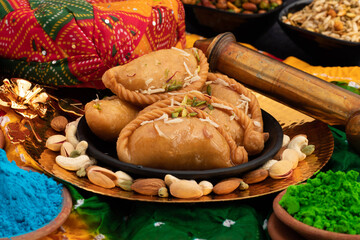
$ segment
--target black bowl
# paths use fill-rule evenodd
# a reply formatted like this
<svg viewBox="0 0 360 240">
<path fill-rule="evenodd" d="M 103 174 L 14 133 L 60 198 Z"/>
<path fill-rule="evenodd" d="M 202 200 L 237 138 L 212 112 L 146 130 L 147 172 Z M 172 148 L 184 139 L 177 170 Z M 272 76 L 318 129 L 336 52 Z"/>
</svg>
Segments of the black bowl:
<svg viewBox="0 0 360 240">
<path fill-rule="evenodd" d="M 283 131 L 278 121 L 265 111 L 262 110 L 264 126 L 264 131 L 269 133 L 269 137 L 262 152 L 256 156 L 251 157 L 248 162 L 234 167 L 205 170 L 194 170 L 188 171 L 156 169 L 122 162 L 117 158 L 116 147 L 116 143 L 109 143 L 103 141 L 94 135 L 88 126 L 84 117 L 81 118 L 77 129 L 77 136 L 79 140 L 84 140 L 88 142 L 87 154 L 96 158 L 100 165 L 103 165 L 110 168 L 115 171 L 121 170 L 130 174 L 134 177 L 149 177 L 164 178 L 166 174 L 170 174 L 179 178 L 186 179 L 197 179 L 201 180 L 210 179 L 218 179 L 228 177 L 238 176 L 240 174 L 256 168 L 260 166 L 273 157 L 278 152 L 282 145 Z"/>
<path fill-rule="evenodd" d="M 278 18 L 278 22 L 281 28 L 289 37 L 295 44 L 306 52 L 310 54 L 314 58 L 321 60 L 327 59 L 330 65 L 332 61 L 337 63 L 341 62 L 343 66 L 345 62 L 349 65 L 357 64 L 360 58 L 356 55 L 360 53 L 360 42 L 355 42 L 347 41 L 327 36 L 322 34 L 309 31 L 305 29 L 287 24 L 282 21 L 282 17 L 288 15 L 288 13 L 293 13 L 299 11 L 312 2 L 312 0 L 299 0 L 283 7 L 279 14 Z"/>
<path fill-rule="evenodd" d="M 276 21 L 277 16 L 285 3 L 283 0 L 283 4 L 265 13 L 257 14 L 248 14 L 236 13 L 223 10 L 210 8 L 202 6 L 184 4 L 185 12 L 185 18 L 186 28 L 188 32 L 198 34 L 205 37 L 213 37 L 221 33 L 228 32 L 232 32 L 236 37 L 238 41 L 248 42 L 254 40 L 266 32 Z"/>
</svg>

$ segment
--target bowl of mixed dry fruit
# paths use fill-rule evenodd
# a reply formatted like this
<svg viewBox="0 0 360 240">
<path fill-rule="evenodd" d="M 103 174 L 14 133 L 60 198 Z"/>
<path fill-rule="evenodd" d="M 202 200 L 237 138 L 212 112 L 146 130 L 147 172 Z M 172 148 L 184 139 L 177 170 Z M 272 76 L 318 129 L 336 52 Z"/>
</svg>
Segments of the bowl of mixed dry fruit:
<svg viewBox="0 0 360 240">
<path fill-rule="evenodd" d="M 206 37 L 211 37 L 217 34 L 225 32 L 233 32 L 240 41 L 252 39 L 261 35 L 273 25 L 276 21 L 277 16 L 283 6 L 284 0 L 183 0 L 186 16 L 186 24 L 187 28 L 192 28 L 197 30 L 202 35 Z"/>
<path fill-rule="evenodd" d="M 344 59 L 355 58 L 359 59 L 356 53 L 360 53 L 360 2 L 357 0 L 339 0 L 335 1 L 319 0 L 299 0 L 285 6 L 280 12 L 278 18 L 278 22 L 284 32 L 288 35 L 291 40 L 304 50 L 318 56 L 327 57 L 340 58 Z"/>
</svg>

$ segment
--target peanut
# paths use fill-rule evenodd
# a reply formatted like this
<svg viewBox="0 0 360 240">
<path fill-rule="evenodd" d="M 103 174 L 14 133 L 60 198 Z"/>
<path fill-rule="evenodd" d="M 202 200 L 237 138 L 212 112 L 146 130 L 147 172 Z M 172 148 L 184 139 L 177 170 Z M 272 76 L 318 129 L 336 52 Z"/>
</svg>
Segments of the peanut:
<svg viewBox="0 0 360 240">
<path fill-rule="evenodd" d="M 257 11 L 257 7 L 254 3 L 248 2 L 244 3 L 243 2 L 242 7 L 243 9 L 254 12 Z"/>
</svg>

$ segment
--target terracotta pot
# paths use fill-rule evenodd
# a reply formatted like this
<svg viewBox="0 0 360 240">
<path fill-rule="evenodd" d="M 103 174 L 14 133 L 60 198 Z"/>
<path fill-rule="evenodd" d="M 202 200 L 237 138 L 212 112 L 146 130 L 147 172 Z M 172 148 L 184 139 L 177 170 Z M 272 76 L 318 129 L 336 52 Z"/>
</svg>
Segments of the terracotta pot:
<svg viewBox="0 0 360 240">
<path fill-rule="evenodd" d="M 355 235 L 340 233 L 332 232 L 316 228 L 309 225 L 303 223 L 299 221 L 290 215 L 285 209 L 280 206 L 279 202 L 284 194 L 285 194 L 286 190 L 284 190 L 274 199 L 273 203 L 273 207 L 274 213 L 279 220 L 284 224 L 290 228 L 295 231 L 306 239 L 311 240 L 360 240 L 360 235 Z"/>
</svg>

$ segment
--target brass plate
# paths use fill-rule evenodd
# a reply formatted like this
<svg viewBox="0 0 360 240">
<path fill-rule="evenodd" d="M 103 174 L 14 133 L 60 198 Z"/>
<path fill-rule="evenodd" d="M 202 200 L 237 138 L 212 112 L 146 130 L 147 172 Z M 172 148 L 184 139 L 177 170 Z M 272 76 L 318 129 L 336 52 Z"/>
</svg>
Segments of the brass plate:
<svg viewBox="0 0 360 240">
<path fill-rule="evenodd" d="M 153 202 L 185 203 L 226 201 L 246 199 L 257 197 L 281 191 L 289 186 L 305 181 L 324 166 L 329 160 L 332 154 L 334 146 L 334 140 L 331 132 L 326 124 L 305 115 L 297 111 L 270 99 L 260 94 L 256 94 L 259 100 L 261 108 L 262 108 L 277 119 L 284 130 L 284 133 L 291 137 L 298 134 L 307 134 L 310 144 L 316 145 L 316 149 L 314 153 L 299 163 L 292 176 L 286 179 L 276 180 L 268 178 L 263 182 L 251 185 L 248 190 L 244 191 L 237 190 L 231 194 L 225 195 L 214 195 L 204 196 L 198 199 L 181 199 L 170 197 L 166 198 L 162 198 L 155 196 L 147 196 L 121 190 L 120 188 L 106 189 L 95 185 L 91 183 L 85 178 L 78 178 L 75 173 L 63 169 L 55 163 L 55 158 L 57 154 L 45 148 L 39 155 L 39 148 L 32 152 L 31 146 L 34 144 L 26 144 L 28 153 L 34 158 L 42 169 L 49 174 L 58 179 L 69 183 L 75 186 L 91 192 L 112 197 L 130 200 Z M 36 151 L 38 154 L 31 154 Z"/>
</svg>

